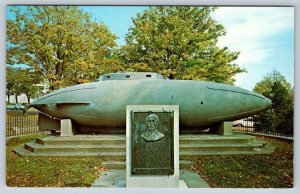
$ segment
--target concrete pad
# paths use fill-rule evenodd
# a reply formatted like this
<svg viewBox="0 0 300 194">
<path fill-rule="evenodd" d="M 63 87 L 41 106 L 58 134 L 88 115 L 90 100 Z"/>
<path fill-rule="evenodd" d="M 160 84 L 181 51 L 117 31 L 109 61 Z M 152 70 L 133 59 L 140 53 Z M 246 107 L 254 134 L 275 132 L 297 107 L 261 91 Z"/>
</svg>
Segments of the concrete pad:
<svg viewBox="0 0 300 194">
<path fill-rule="evenodd" d="M 210 188 L 210 187 L 207 182 L 200 177 L 197 173 L 191 170 L 181 170 L 180 173 L 180 179 L 185 181 L 186 184 L 188 188 Z"/>
<path fill-rule="evenodd" d="M 99 178 L 95 180 L 93 184 L 90 186 L 95 187 L 103 187 L 116 188 L 116 187 L 123 188 L 121 187 L 125 188 L 126 186 L 126 181 L 125 183 L 126 175 L 126 171 L 124 170 L 110 170 L 102 173 Z"/>
<path fill-rule="evenodd" d="M 185 182 L 186 181 L 180 180 L 179 181 L 179 188 L 188 188 Z"/>
<path fill-rule="evenodd" d="M 117 188 L 126 188 L 126 171 L 124 170 L 110 170 L 102 173 L 99 178 L 95 180 L 93 184 L 90 186 L 94 187 L 98 187 Z M 180 170 L 180 175 L 179 188 L 210 188 L 210 187 L 198 174 L 191 170 Z"/>
</svg>

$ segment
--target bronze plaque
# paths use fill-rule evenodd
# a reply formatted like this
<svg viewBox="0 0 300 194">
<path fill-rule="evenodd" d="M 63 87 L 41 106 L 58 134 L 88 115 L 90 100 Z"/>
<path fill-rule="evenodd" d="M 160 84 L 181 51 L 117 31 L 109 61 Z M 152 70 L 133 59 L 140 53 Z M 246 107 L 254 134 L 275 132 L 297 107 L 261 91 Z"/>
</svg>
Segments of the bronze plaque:
<svg viewBox="0 0 300 194">
<path fill-rule="evenodd" d="M 173 135 L 174 127 L 173 122 L 174 112 L 172 111 L 151 112 L 139 111 L 132 111 L 132 126 L 131 130 L 132 140 L 132 166 L 132 175 L 174 175 L 174 146 Z"/>
</svg>

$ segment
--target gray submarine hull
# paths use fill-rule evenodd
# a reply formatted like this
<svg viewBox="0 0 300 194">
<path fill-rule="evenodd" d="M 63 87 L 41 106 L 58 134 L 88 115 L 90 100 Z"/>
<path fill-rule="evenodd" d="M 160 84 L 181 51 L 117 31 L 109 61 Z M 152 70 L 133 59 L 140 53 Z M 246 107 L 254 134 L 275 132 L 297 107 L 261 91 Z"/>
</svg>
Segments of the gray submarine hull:
<svg viewBox="0 0 300 194">
<path fill-rule="evenodd" d="M 137 73 L 133 74 L 127 73 L 118 73 L 120 74 L 105 74 L 106 80 L 102 76 L 98 82 L 77 85 L 61 89 L 41 97 L 32 103 L 29 107 L 34 107 L 44 114 L 56 119 L 71 119 L 74 123 L 78 132 L 91 132 L 95 133 L 100 132 L 125 132 L 126 120 L 126 105 L 179 105 L 179 116 L 180 130 L 198 130 L 200 131 L 223 121 L 232 121 L 247 117 L 261 112 L 267 109 L 271 106 L 271 101 L 267 98 L 257 93 L 240 88 L 223 84 L 199 81 L 185 80 L 171 80 L 165 79 L 158 74 L 152 74 L 152 79 L 146 79 L 149 73 Z M 128 75 L 132 77 L 137 74 L 139 79 L 128 79 Z M 118 78 L 123 75 L 125 79 L 113 79 L 114 75 Z"/>
</svg>

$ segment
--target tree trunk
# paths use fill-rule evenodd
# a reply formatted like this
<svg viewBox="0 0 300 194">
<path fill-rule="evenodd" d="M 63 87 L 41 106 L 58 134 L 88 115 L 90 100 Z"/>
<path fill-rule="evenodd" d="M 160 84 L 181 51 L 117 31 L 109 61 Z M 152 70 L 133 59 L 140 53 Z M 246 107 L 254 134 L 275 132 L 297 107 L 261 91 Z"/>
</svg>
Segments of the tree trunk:
<svg viewBox="0 0 300 194">
<path fill-rule="evenodd" d="M 7 94 L 8 98 L 8 104 L 10 104 L 10 94 Z"/>
<path fill-rule="evenodd" d="M 27 99 L 27 103 L 30 104 L 30 94 L 26 93 L 25 92 Z"/>
<path fill-rule="evenodd" d="M 50 91 L 54 91 L 55 89 L 55 88 L 52 84 L 54 80 L 51 78 L 48 79 L 49 85 L 49 89 Z"/>
<path fill-rule="evenodd" d="M 173 73 L 170 73 L 169 77 L 167 78 L 171 79 L 174 79 L 174 77 Z"/>
<path fill-rule="evenodd" d="M 15 103 L 18 104 L 18 94 L 15 94 Z"/>
</svg>

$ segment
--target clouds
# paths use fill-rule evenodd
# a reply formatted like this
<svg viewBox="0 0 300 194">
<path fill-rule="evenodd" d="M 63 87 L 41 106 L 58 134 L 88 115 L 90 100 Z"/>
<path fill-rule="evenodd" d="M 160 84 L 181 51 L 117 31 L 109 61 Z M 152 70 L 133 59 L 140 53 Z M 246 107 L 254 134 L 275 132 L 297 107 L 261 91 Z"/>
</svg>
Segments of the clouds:
<svg viewBox="0 0 300 194">
<path fill-rule="evenodd" d="M 220 46 L 226 46 L 232 51 L 240 51 L 241 53 L 235 62 L 239 65 L 246 68 L 248 72 L 236 75 L 236 85 L 250 90 L 254 88 L 255 84 L 272 71 L 276 70 L 286 77 L 293 86 L 294 78 L 294 7 L 219 7 L 212 15 L 216 20 L 224 26 L 227 32 L 226 36 L 220 37 L 218 44 Z M 120 45 L 125 45 L 125 35 L 132 24 L 131 17 L 135 17 L 136 14 L 143 11 L 149 7 L 137 6 L 96 6 L 86 6 L 81 8 L 92 14 L 94 18 L 107 24 L 112 32 L 116 34 L 120 38 L 116 41 Z"/>
<path fill-rule="evenodd" d="M 254 41 L 259 39 L 277 34 L 287 30 L 293 30 L 294 18 L 294 13 L 292 7 L 221 7 L 216 10 L 213 16 L 216 20 L 225 25 L 227 31 L 227 35 L 220 40 L 220 44 L 224 44 L 239 45 L 246 37 L 248 41 Z"/>
<path fill-rule="evenodd" d="M 252 89 L 258 81 L 259 81 L 267 74 L 276 69 L 282 73 L 293 86 L 293 61 L 294 55 L 293 51 L 294 43 L 294 7 L 219 7 L 213 14 L 214 18 L 225 27 L 227 34 L 219 39 L 218 44 L 220 46 L 226 46 L 233 51 L 240 51 L 241 53 L 236 63 L 244 67 L 248 70 L 247 74 L 236 76 L 237 81 L 236 84 L 247 89 Z M 246 78 L 248 75 L 255 79 L 247 82 Z M 285 64 L 278 64 L 279 61 Z"/>
</svg>

